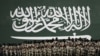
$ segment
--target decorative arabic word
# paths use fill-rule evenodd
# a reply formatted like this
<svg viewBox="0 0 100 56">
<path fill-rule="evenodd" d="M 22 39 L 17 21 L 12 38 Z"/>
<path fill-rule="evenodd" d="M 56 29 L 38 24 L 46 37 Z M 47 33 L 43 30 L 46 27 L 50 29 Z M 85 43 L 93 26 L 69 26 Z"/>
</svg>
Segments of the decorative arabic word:
<svg viewBox="0 0 100 56">
<path fill-rule="evenodd" d="M 82 6 L 82 7 L 77 6 L 79 7 L 73 7 L 75 6 L 71 7 L 51 7 L 41 6 L 31 7 L 27 7 L 25 8 L 17 6 L 19 7 L 14 10 L 15 11 L 10 11 L 10 15 L 13 20 L 12 26 L 13 30 L 18 31 L 16 32 L 21 32 L 23 31 L 28 32 L 32 32 L 36 33 L 41 31 L 45 29 L 49 30 L 51 32 L 56 33 L 56 31 L 57 29 L 62 31 L 66 31 L 66 32 L 78 30 L 82 31 L 87 29 L 87 27 L 88 29 L 91 23 L 90 20 L 90 9 L 87 5 L 87 7 Z"/>
</svg>

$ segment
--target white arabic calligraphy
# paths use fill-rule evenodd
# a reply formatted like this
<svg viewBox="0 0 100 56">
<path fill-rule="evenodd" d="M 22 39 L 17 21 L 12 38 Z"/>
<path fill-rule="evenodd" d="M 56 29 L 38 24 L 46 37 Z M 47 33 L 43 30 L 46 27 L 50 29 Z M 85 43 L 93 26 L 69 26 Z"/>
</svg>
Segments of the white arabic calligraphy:
<svg viewBox="0 0 100 56">
<path fill-rule="evenodd" d="M 31 8 L 33 7 L 27 7 L 25 8 L 17 6 L 19 7 L 15 9 L 13 13 L 13 11 L 10 11 L 10 15 L 13 20 L 12 27 L 15 31 L 20 32 L 24 31 L 27 32 L 32 32 L 36 33 L 41 31 L 45 29 L 49 30 L 51 32 L 56 33 L 56 29 L 58 29 L 62 31 L 64 31 L 65 29 L 66 32 L 78 30 L 82 31 L 87 29 L 87 27 L 88 29 L 91 23 L 90 20 L 90 9 L 87 5 L 87 7 L 82 6 L 84 7 L 78 7 L 80 6 L 76 7 L 72 6 L 74 7 L 50 7 L 42 6 L 38 6 Z"/>
</svg>

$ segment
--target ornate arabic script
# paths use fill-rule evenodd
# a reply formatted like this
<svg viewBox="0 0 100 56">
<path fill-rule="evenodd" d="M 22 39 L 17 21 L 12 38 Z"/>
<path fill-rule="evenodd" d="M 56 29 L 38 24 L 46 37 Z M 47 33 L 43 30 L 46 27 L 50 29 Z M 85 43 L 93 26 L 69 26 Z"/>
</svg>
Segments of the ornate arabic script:
<svg viewBox="0 0 100 56">
<path fill-rule="evenodd" d="M 76 6 L 70 7 L 55 7 L 49 6 L 51 7 L 41 6 L 29 7 L 25 7 L 25 8 L 17 6 L 19 7 L 14 10 L 12 10 L 10 11 L 10 15 L 11 17 L 13 22 L 12 25 L 13 30 L 18 31 L 16 32 L 21 32 L 23 31 L 28 32 L 32 32 L 37 33 L 45 29 L 46 29 L 51 32 L 56 33 L 56 31 L 57 29 L 61 31 L 65 31 L 68 32 L 77 30 L 80 31 L 78 30 L 82 31 L 87 29 L 90 25 L 91 24 L 90 19 L 90 10 L 89 6 L 83 7 L 85 6 L 79 7 L 81 6 L 75 7 Z"/>
</svg>

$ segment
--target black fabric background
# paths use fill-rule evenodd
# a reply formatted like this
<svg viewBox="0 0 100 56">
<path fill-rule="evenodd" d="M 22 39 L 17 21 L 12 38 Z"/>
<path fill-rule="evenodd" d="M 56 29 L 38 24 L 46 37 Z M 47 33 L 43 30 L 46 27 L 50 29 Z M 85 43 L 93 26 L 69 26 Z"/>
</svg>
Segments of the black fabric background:
<svg viewBox="0 0 100 56">
<path fill-rule="evenodd" d="M 24 6 L 22 7 L 30 6 L 34 6 L 32 7 L 37 6 L 44 6 L 42 5 L 49 6 L 58 6 L 60 7 L 67 6 L 65 7 L 70 6 L 77 6 L 75 7 L 80 6 L 90 6 L 91 11 L 90 12 L 91 22 L 91 26 L 86 30 L 82 32 L 78 31 L 76 31 L 77 35 L 91 35 L 93 39 L 100 39 L 100 0 L 1 0 L 0 3 L 0 43 L 16 42 L 15 43 L 21 42 L 24 40 L 20 40 L 12 39 L 10 36 L 16 35 L 15 36 L 19 35 L 17 36 L 61 36 L 66 35 L 64 36 L 71 35 L 72 35 L 73 32 L 57 31 L 57 33 L 53 33 L 46 30 L 42 31 L 38 33 L 31 33 L 19 32 L 21 33 L 15 32 L 12 28 L 12 21 L 10 17 L 10 10 L 13 10 L 19 6 Z"/>
</svg>

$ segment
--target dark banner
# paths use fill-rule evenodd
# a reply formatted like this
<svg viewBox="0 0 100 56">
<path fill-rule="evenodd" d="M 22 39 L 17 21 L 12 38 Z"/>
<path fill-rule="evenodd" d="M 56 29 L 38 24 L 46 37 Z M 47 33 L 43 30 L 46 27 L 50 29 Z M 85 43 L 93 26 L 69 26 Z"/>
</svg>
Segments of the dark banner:
<svg viewBox="0 0 100 56">
<path fill-rule="evenodd" d="M 6 43 L 13 42 L 17 43 L 22 41 L 25 40 L 41 40 L 50 39 L 58 37 L 58 39 L 68 39 L 68 37 L 73 38 L 86 38 L 90 40 L 91 39 L 96 39 L 96 40 L 100 39 L 100 30 L 99 32 L 100 26 L 100 1 L 98 0 L 6 0 L 2 0 L 0 4 L 0 43 Z"/>
</svg>

